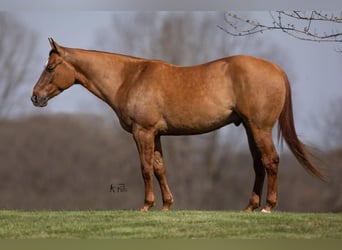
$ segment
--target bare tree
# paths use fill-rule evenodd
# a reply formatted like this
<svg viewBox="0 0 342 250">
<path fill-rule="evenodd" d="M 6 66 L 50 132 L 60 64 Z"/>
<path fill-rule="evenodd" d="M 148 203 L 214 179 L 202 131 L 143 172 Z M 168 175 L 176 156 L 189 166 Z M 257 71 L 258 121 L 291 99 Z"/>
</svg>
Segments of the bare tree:
<svg viewBox="0 0 342 250">
<path fill-rule="evenodd" d="M 111 122 L 108 118 L 97 115 L 65 114 L 43 115 L 7 120 L 0 120 L 0 155 L 1 163 L 0 186 L 0 208 L 32 210 L 43 209 L 130 209 L 139 207 L 144 190 L 141 188 L 143 184 L 139 171 L 139 158 L 130 135 L 121 133 L 117 130 L 113 131 Z M 215 150 L 215 155 L 210 159 L 198 154 L 192 154 L 192 175 L 183 176 L 182 166 L 169 166 L 169 175 L 173 191 L 183 189 L 183 195 L 175 193 L 176 199 L 175 208 L 218 209 L 241 209 L 245 204 L 245 197 L 250 193 L 250 187 L 246 187 L 245 183 L 252 182 L 253 176 L 251 169 L 252 160 L 248 152 L 233 152 L 234 144 L 230 143 L 229 137 L 210 139 L 210 135 L 193 136 L 192 147 L 196 147 L 196 151 L 205 154 L 211 145 L 211 151 Z M 324 183 L 305 175 L 293 156 L 287 155 L 281 158 L 282 167 L 280 173 L 279 189 L 281 198 L 278 209 L 285 211 L 342 212 L 342 198 L 341 193 L 342 183 L 340 179 L 342 152 L 341 149 L 328 153 L 324 158 L 334 167 L 329 169 L 330 183 Z M 213 179 L 208 178 L 205 167 L 212 164 L 222 166 L 216 171 Z M 113 191 L 112 186 L 124 184 L 127 189 L 123 192 Z M 203 159 L 209 159 L 204 164 Z"/>
<path fill-rule="evenodd" d="M 341 192 L 342 188 L 341 173 L 340 165 L 342 160 L 342 146 L 340 142 L 340 147 L 336 148 L 334 149 L 336 150 L 332 150 L 326 155 L 326 159 L 328 162 L 328 159 L 331 166 L 329 169 L 330 183 L 329 187 L 330 187 L 329 191 L 327 192 L 326 193 L 326 203 L 330 205 L 330 210 L 333 212 L 342 212 L 342 201 Z M 338 129 L 340 130 L 340 134 L 339 135 L 341 139 L 341 130 L 342 126 Z"/>
<path fill-rule="evenodd" d="M 325 113 L 325 118 L 320 121 L 319 122 L 318 126 L 317 126 L 319 130 L 324 131 L 324 143 L 327 147 L 329 150 L 334 149 L 342 149 L 342 108 L 341 110 L 342 102 L 342 97 L 338 97 L 338 98 L 331 100 L 330 103 L 329 107 L 327 107 L 324 113 Z"/>
<path fill-rule="evenodd" d="M 225 21 L 227 25 L 225 27 L 218 26 L 227 33 L 233 36 L 247 36 L 273 30 L 279 30 L 293 37 L 301 40 L 317 42 L 325 42 L 342 43 L 342 33 L 340 30 L 342 26 L 342 13 L 317 11 L 269 11 L 270 22 L 260 22 L 256 20 L 252 20 L 249 18 L 244 18 L 237 14 L 229 12 L 225 13 Z"/>
<path fill-rule="evenodd" d="M 28 74 L 27 74 L 30 70 L 30 63 L 32 62 L 32 58 L 35 53 L 36 45 L 36 40 L 34 34 L 27 29 L 24 25 L 18 22 L 9 14 L 4 12 L 0 12 L 0 118 L 7 118 L 13 110 L 17 102 L 17 98 L 20 93 L 20 86 L 27 80 Z"/>
</svg>

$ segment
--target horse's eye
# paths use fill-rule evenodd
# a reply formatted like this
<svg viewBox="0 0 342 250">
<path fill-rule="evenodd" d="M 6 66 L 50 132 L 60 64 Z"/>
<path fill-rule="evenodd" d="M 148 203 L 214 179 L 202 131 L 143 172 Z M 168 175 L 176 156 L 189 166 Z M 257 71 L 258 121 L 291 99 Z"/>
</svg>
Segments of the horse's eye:
<svg viewBox="0 0 342 250">
<path fill-rule="evenodd" d="M 52 65 L 47 65 L 46 69 L 48 72 L 52 72 L 54 68 L 54 66 Z"/>
</svg>

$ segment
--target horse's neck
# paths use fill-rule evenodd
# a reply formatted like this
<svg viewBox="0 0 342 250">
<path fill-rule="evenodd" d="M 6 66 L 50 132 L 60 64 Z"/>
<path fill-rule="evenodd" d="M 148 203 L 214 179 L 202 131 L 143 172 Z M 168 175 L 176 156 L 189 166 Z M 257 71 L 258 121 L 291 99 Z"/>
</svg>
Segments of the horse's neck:
<svg viewBox="0 0 342 250">
<path fill-rule="evenodd" d="M 128 57 L 107 53 L 93 51 L 79 50 L 74 50 L 70 59 L 71 64 L 73 64 L 77 72 L 76 78 L 78 82 L 98 97 L 112 106 L 116 104 L 114 99 L 118 90 L 125 79 L 124 69 L 130 62 Z"/>
</svg>

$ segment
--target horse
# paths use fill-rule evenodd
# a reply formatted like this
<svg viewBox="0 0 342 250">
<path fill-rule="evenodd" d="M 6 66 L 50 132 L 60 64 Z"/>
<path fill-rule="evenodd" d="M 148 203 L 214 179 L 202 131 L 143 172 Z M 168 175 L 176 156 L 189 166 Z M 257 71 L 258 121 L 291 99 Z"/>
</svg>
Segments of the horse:
<svg viewBox="0 0 342 250">
<path fill-rule="evenodd" d="M 142 211 L 147 211 L 155 205 L 155 197 L 153 183 L 153 174 L 157 179 L 161 189 L 163 205 L 162 210 L 168 211 L 174 200 L 167 181 L 160 137 L 168 135 L 193 135 L 205 133 L 218 129 L 228 124 L 243 125 L 246 131 L 255 174 L 255 178 L 251 196 L 244 211 L 250 212 L 260 207 L 262 191 L 266 174 L 267 176 L 267 195 L 266 202 L 261 211 L 268 213 L 277 205 L 277 190 L 279 157 L 274 145 L 272 134 L 273 128 L 278 121 L 278 140 L 285 141 L 297 160 L 307 171 L 324 181 L 325 177 L 310 161 L 308 151 L 297 135 L 294 122 L 290 83 L 286 74 L 279 66 L 263 59 L 246 55 L 238 55 L 224 58 L 194 66 L 177 66 L 163 61 L 146 59 L 100 51 L 63 47 L 56 43 L 53 39 L 48 38 L 51 48 L 46 66 L 33 89 L 31 100 L 34 106 L 43 107 L 47 105 L 49 100 L 75 84 L 80 84 L 109 105 L 117 115 L 122 128 L 133 135 L 140 157 L 141 171 L 144 182 L 145 193 Z"/>
</svg>

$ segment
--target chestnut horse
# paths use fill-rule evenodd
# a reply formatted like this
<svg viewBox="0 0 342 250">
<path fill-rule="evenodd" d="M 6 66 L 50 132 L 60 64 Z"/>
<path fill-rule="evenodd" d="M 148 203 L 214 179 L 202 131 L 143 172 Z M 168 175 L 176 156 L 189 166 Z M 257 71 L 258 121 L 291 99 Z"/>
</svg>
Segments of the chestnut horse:
<svg viewBox="0 0 342 250">
<path fill-rule="evenodd" d="M 80 84 L 108 104 L 115 111 L 123 128 L 133 134 L 140 156 L 142 174 L 145 187 L 145 195 L 143 211 L 149 210 L 154 204 L 153 174 L 157 177 L 162 193 L 163 210 L 168 210 L 174 201 L 166 179 L 160 135 L 191 135 L 209 132 L 231 123 L 238 125 L 243 124 L 246 130 L 250 149 L 254 162 L 255 180 L 251 197 L 245 211 L 252 211 L 260 206 L 260 202 L 264 180 L 267 173 L 267 199 L 262 211 L 269 212 L 277 205 L 277 178 L 279 158 L 272 139 L 272 129 L 277 121 L 279 126 L 278 140 L 284 138 L 290 149 L 300 163 L 315 176 L 324 179 L 323 175 L 309 161 L 307 151 L 296 135 L 293 117 L 290 85 L 287 77 L 281 68 L 274 64 L 259 58 L 242 55 L 229 57 L 196 66 L 180 67 L 161 61 L 144 59 L 111 53 L 62 47 L 49 37 L 51 48 L 47 64 L 33 90 L 31 100 L 35 106 L 43 107 L 47 105 L 49 99 L 59 94 L 74 84 Z"/>
</svg>

